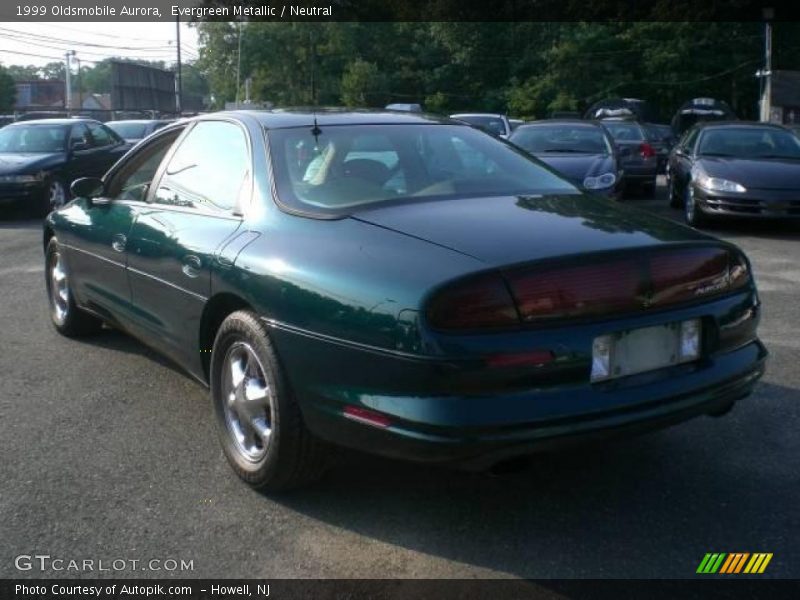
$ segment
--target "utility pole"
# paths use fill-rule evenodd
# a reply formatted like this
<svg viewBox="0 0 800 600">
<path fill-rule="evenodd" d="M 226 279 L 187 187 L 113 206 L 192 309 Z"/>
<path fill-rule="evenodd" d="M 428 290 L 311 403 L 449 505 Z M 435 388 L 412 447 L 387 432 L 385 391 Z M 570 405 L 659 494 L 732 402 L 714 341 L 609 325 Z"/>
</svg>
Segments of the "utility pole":
<svg viewBox="0 0 800 600">
<path fill-rule="evenodd" d="M 235 104 L 237 109 L 239 108 L 240 90 L 241 60 L 242 29 L 242 23 L 240 19 L 238 29 L 238 50 L 237 59 L 236 82 Z"/>
<path fill-rule="evenodd" d="M 774 18 L 774 9 L 770 8 L 764 8 L 762 14 L 765 21 L 765 65 L 761 75 L 763 79 L 762 93 L 760 111 L 760 120 L 763 122 L 769 122 L 771 109 L 771 86 L 772 64 L 772 21 Z"/>
<path fill-rule="evenodd" d="M 176 103 L 176 109 L 179 117 L 182 112 L 182 71 L 181 52 L 180 29 L 180 17 L 176 16 L 176 44 L 177 54 Z"/>
<path fill-rule="evenodd" d="M 75 50 L 71 50 L 65 53 L 65 81 L 66 87 L 65 108 L 68 115 L 72 107 L 71 98 L 71 63 L 70 58 L 75 55 Z"/>
<path fill-rule="evenodd" d="M 81 110 L 82 108 L 82 93 L 81 70 L 81 62 L 79 58 L 75 55 L 75 59 L 77 62 L 77 84 L 79 100 L 78 105 L 78 109 Z"/>
</svg>

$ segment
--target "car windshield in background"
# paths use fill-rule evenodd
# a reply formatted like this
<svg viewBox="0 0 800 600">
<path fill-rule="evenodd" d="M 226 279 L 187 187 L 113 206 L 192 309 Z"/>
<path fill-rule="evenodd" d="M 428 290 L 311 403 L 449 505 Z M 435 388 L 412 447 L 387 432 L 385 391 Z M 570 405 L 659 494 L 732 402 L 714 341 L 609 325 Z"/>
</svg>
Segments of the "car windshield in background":
<svg viewBox="0 0 800 600">
<path fill-rule="evenodd" d="M 644 137 L 641 128 L 636 124 L 624 122 L 604 122 L 603 125 L 609 132 L 616 141 L 644 141 Z"/>
<path fill-rule="evenodd" d="M 145 137 L 147 125 L 143 123 L 114 123 L 112 122 L 107 124 L 110 128 L 123 138 L 128 139 L 140 139 Z"/>
<path fill-rule="evenodd" d="M 787 131 L 769 128 L 727 128 L 723 129 L 711 129 L 704 132 L 700 140 L 697 153 L 702 156 L 713 156 L 743 158 L 775 158 L 800 159 L 800 140 L 794 135 Z"/>
<path fill-rule="evenodd" d="M 512 137 L 513 142 L 527 151 L 534 153 L 572 153 L 605 154 L 611 153 L 606 138 L 598 127 L 583 125 L 537 125 L 522 128 L 516 131 Z"/>
<path fill-rule="evenodd" d="M 0 153 L 46 153 L 61 152 L 65 150 L 68 127 L 64 126 L 31 125 L 29 126 L 11 126 L 0 129 Z"/>
<path fill-rule="evenodd" d="M 496 135 L 505 135 L 506 133 L 505 125 L 502 119 L 498 117 L 476 115 L 474 116 L 464 116 L 456 117 L 460 120 L 480 128 Z"/>
<path fill-rule="evenodd" d="M 449 125 L 324 126 L 315 136 L 311 128 L 278 129 L 269 132 L 269 142 L 279 197 L 285 204 L 316 207 L 341 212 L 349 208 L 387 201 L 426 198 L 446 199 L 481 196 L 530 195 L 554 193 L 578 194 L 577 188 L 510 146 L 468 127 Z"/>
</svg>

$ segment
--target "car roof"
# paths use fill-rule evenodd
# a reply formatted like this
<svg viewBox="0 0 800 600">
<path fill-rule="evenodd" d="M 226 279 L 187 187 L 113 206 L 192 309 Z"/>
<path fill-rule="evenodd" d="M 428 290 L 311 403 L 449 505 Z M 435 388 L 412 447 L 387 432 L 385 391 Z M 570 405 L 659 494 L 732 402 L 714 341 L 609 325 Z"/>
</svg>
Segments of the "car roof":
<svg viewBox="0 0 800 600">
<path fill-rule="evenodd" d="M 775 123 L 748 121 L 701 121 L 694 126 L 700 129 L 718 128 L 721 129 L 739 129 L 743 128 L 754 129 L 761 129 L 766 128 L 778 130 L 785 130 L 785 126 Z"/>
<path fill-rule="evenodd" d="M 26 125 L 68 125 L 76 123 L 99 123 L 99 121 L 93 119 L 75 118 L 47 118 L 43 119 L 39 119 L 20 121 L 10 124 L 14 126 Z"/>
<path fill-rule="evenodd" d="M 118 120 L 107 122 L 106 125 L 121 124 L 145 124 L 163 122 L 169 122 L 169 120 L 163 119 L 128 119 L 124 120 Z"/>
<path fill-rule="evenodd" d="M 601 126 L 600 122 L 596 120 L 573 118 L 554 118 L 552 119 L 542 119 L 530 122 L 526 122 L 524 125 L 520 125 L 517 130 L 524 128 L 533 127 L 540 125 L 557 125 L 561 124 L 566 125 L 583 125 L 595 127 Z"/>
<path fill-rule="evenodd" d="M 505 115 L 500 113 L 486 113 L 477 112 L 473 113 L 456 113 L 449 115 L 453 118 L 474 117 L 488 117 L 505 118 Z"/>
<path fill-rule="evenodd" d="M 262 126 L 268 129 L 273 129 L 312 126 L 316 123 L 318 126 L 347 125 L 408 124 L 448 124 L 459 125 L 457 121 L 444 117 L 423 113 L 382 110 L 369 110 L 335 109 L 327 108 L 323 109 L 291 109 L 269 110 L 248 110 L 211 113 L 197 118 L 201 119 L 216 116 L 228 116 L 234 118 L 250 117 L 258 120 Z"/>
</svg>

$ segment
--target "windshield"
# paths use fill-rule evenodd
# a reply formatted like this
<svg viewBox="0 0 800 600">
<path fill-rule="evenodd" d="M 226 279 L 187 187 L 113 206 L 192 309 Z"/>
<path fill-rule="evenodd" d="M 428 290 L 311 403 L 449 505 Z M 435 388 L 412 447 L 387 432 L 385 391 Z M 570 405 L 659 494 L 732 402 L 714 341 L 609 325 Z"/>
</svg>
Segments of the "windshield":
<svg viewBox="0 0 800 600">
<path fill-rule="evenodd" d="M 145 137 L 147 124 L 141 123 L 117 123 L 111 122 L 105 124 L 123 138 L 128 139 L 140 139 Z"/>
<path fill-rule="evenodd" d="M 316 136 L 311 128 L 278 129 L 269 132 L 270 149 L 279 197 L 284 203 L 340 212 L 349 208 L 387 201 L 407 201 L 424 198 L 448 199 L 475 196 L 531 195 L 553 193 L 580 193 L 575 187 L 520 151 L 501 141 L 462 125 L 415 125 L 324 126 Z"/>
<path fill-rule="evenodd" d="M 704 156 L 715 156 L 745 158 L 777 158 L 800 159 L 800 140 L 789 132 L 784 130 L 768 128 L 728 128 L 707 130 L 700 139 L 697 154 Z"/>
<path fill-rule="evenodd" d="M 644 136 L 641 128 L 637 124 L 626 122 L 604 122 L 603 125 L 609 132 L 616 141 L 634 141 L 639 142 L 644 141 Z"/>
<path fill-rule="evenodd" d="M 583 125 L 559 124 L 560 125 L 540 125 L 525 127 L 517 130 L 511 137 L 511 141 L 531 153 L 570 153 L 607 154 L 611 151 L 607 139 L 599 127 Z"/>
<path fill-rule="evenodd" d="M 495 116 L 477 115 L 460 116 L 456 115 L 457 119 L 478 127 L 495 135 L 506 135 L 506 130 L 503 119 Z"/>
<path fill-rule="evenodd" d="M 60 152 L 65 151 L 68 127 L 63 125 L 14 125 L 0 129 L 0 153 L 47 153 Z"/>
</svg>

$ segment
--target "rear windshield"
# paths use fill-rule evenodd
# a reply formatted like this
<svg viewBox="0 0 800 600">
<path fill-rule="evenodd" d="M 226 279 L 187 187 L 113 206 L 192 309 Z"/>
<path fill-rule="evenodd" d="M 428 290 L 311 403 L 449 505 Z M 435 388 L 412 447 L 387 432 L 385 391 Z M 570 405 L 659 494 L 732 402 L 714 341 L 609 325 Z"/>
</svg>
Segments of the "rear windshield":
<svg viewBox="0 0 800 600">
<path fill-rule="evenodd" d="M 611 151 L 604 133 L 599 127 L 583 125 L 554 125 L 539 125 L 524 127 L 515 131 L 511 137 L 511 141 L 526 150 L 533 153 L 574 153 L 607 154 Z"/>
<path fill-rule="evenodd" d="M 326 126 L 316 131 L 309 127 L 271 130 L 268 135 L 274 174 L 280 200 L 285 204 L 341 214 L 357 207 L 390 201 L 400 202 L 418 199 L 450 199 L 464 197 L 580 193 L 577 188 L 524 153 L 501 141 L 466 126 L 421 124 L 417 125 L 390 125 Z"/>
<path fill-rule="evenodd" d="M 727 128 L 706 130 L 701 136 L 698 148 L 698 155 L 725 157 L 748 158 L 775 158 L 800 159 L 800 140 L 788 131 L 768 128 Z"/>
<path fill-rule="evenodd" d="M 633 123 L 617 122 L 604 122 L 603 125 L 610 133 L 616 141 L 644 141 L 642 130 L 639 126 Z"/>
</svg>

